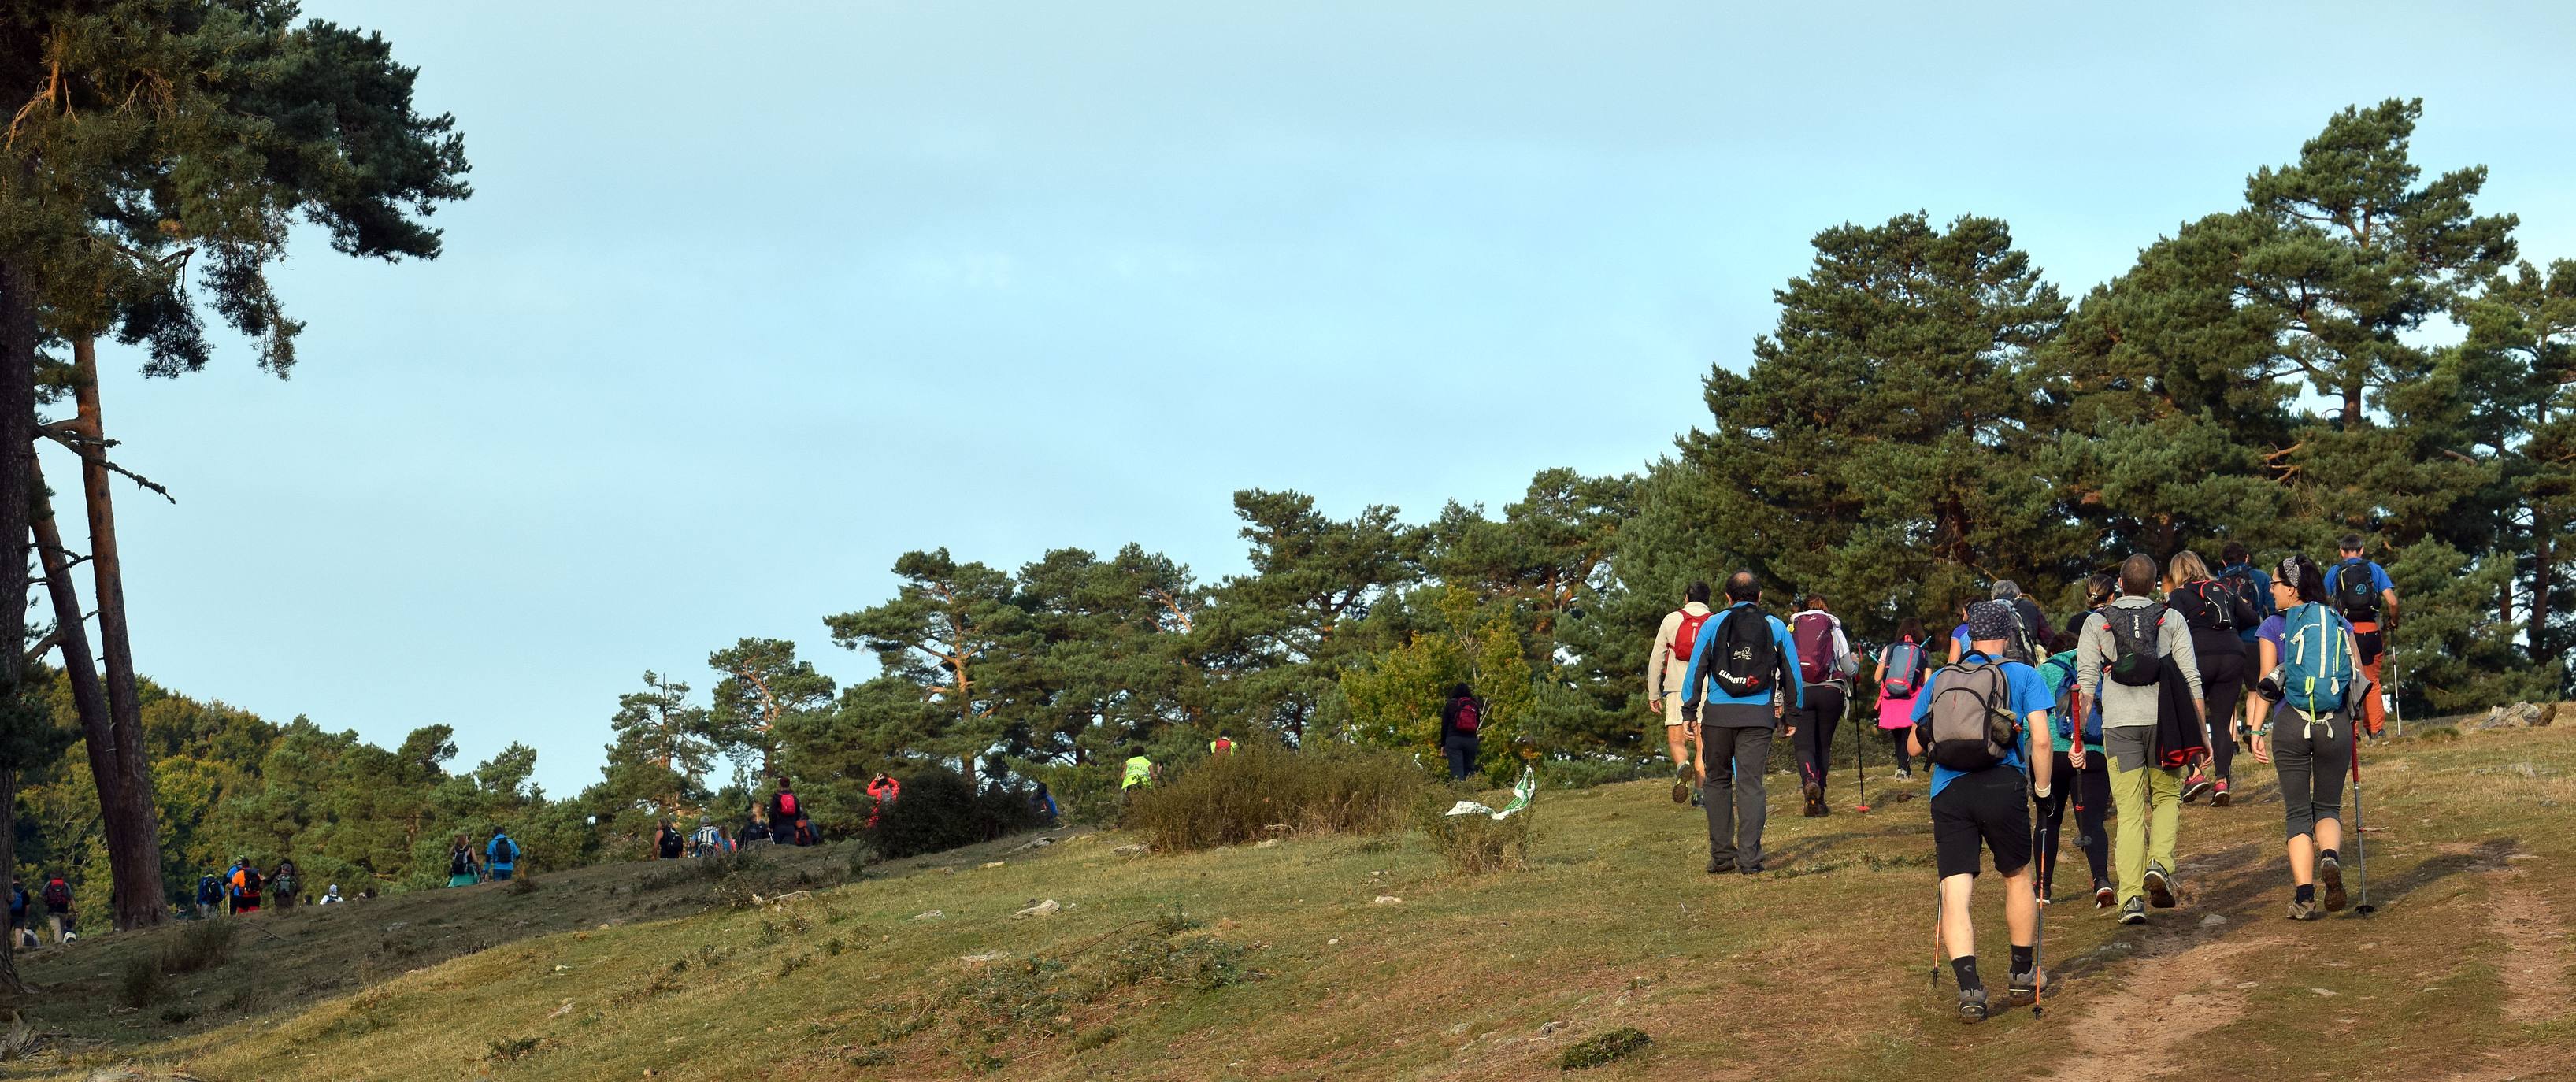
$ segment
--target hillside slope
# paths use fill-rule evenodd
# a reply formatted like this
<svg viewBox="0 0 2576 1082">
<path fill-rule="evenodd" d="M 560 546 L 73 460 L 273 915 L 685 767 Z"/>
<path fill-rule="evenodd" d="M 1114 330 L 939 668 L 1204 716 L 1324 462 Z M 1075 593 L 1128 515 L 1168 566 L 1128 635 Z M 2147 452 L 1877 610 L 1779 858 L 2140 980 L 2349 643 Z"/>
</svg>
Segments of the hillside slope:
<svg viewBox="0 0 2576 1082">
<path fill-rule="evenodd" d="M 1870 783 L 1878 811 L 1853 814 L 1847 779 L 1833 818 L 1803 820 L 1775 782 L 1772 871 L 1760 877 L 1701 875 L 1701 822 L 1650 783 L 1541 794 L 1539 867 L 1523 873 L 1451 879 L 1420 837 L 1307 839 L 1186 856 L 1122 856 L 1116 833 L 1035 851 L 961 854 L 940 871 L 869 879 L 785 903 L 655 918 L 645 891 L 633 922 L 602 929 L 590 917 L 411 971 L 325 973 L 248 941 L 232 963 L 190 981 L 222 986 L 238 966 L 272 966 L 312 993 L 213 1022 L 108 1014 L 110 959 L 71 952 L 30 965 L 35 979 L 64 983 L 41 1025 L 116 1039 L 115 1045 L 31 1065 L 69 1075 L 112 1064 L 203 1079 L 948 1078 L 986 1072 L 1005 1078 L 1529 1077 L 1555 1073 L 1569 1044 L 1631 1026 L 1654 1043 L 1589 1077 L 1944 1079 L 1959 1075 L 2088 1079 L 2535 1079 L 2574 1075 L 2568 933 L 2576 916 L 2576 733 L 2563 728 L 2479 733 L 2373 749 L 2367 768 L 2372 917 L 2289 924 L 2270 771 L 2245 758 L 2237 807 L 2185 809 L 2185 907 L 2130 930 L 2073 901 L 2048 912 L 2047 958 L 2061 981 L 2043 1019 L 2021 1010 L 1975 1028 L 1952 1020 L 1948 982 L 1930 983 L 1931 846 L 1921 784 Z M 385 902 L 362 915 L 392 945 L 449 899 Z M 1992 879 L 1979 897 L 1981 955 L 2003 957 Z M 508 901 L 533 915 L 577 895 L 568 876 Z M 1050 916 L 1013 915 L 1045 898 L 1062 905 Z"/>
</svg>

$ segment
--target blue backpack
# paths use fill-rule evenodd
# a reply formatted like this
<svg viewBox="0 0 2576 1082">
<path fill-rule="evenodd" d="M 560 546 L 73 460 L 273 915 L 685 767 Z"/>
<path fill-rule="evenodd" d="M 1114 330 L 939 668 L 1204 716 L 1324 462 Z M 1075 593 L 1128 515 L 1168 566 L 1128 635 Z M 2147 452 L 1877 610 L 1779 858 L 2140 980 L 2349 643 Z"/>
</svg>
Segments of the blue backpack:
<svg viewBox="0 0 2576 1082">
<path fill-rule="evenodd" d="M 2059 678 L 2056 683 L 2056 700 L 2051 712 L 2051 723 L 2058 736 L 2074 739 L 2073 696 L 2078 687 L 2075 652 L 2053 654 L 2041 667 L 2054 670 Z M 2082 742 L 2088 745 L 2102 744 L 2102 717 L 2097 705 L 2084 719 Z"/>
<path fill-rule="evenodd" d="M 2285 613 L 2278 678 L 2286 703 L 2313 717 L 2341 709 L 2357 674 L 2357 660 L 2348 645 L 2348 625 L 2325 604 L 2312 602 L 2299 605 Z"/>
</svg>

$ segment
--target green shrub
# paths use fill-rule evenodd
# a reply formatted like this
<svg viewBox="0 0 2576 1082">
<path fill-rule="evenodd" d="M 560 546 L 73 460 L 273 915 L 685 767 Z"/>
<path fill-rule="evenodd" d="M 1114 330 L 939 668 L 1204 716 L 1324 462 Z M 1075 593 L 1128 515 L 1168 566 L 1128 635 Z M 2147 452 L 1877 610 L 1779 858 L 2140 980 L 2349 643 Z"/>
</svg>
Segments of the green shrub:
<svg viewBox="0 0 2576 1082">
<path fill-rule="evenodd" d="M 1453 874 L 1480 875 L 1493 872 L 1526 870 L 1530 865 L 1530 852 L 1535 839 L 1534 806 L 1498 822 L 1483 814 L 1445 815 L 1449 805 L 1445 798 L 1425 805 L 1420 827 Z"/>
<path fill-rule="evenodd" d="M 158 958 L 158 966 L 168 974 L 184 974 L 211 968 L 222 963 L 228 957 L 239 926 L 231 919 L 186 921 L 171 942 L 163 947 Z"/>
<path fill-rule="evenodd" d="M 1120 763 L 1064 764 L 1037 764 L 1014 760 L 1014 769 L 1022 775 L 1046 784 L 1058 807 L 1059 821 L 1068 824 L 1107 825 L 1116 821 L 1123 808 L 1120 782 L 1124 769 Z"/>
<path fill-rule="evenodd" d="M 1164 851 L 1193 851 L 1253 841 L 1284 831 L 1301 834 L 1381 834 L 1401 830 L 1427 784 L 1410 757 L 1395 751 L 1335 745 L 1311 750 L 1295 750 L 1248 742 L 1230 755 L 1207 759 L 1159 787 L 1137 793 L 1123 824 L 1147 833 L 1151 847 Z"/>
<path fill-rule="evenodd" d="M 993 840 L 1038 825 L 1029 807 L 1029 789 L 1019 784 L 986 783 L 980 790 L 971 787 L 959 773 L 943 769 L 925 769 L 902 779 L 901 798 L 879 810 L 874 825 L 863 827 L 860 834 L 872 851 L 886 859 L 899 859 Z"/>
<path fill-rule="evenodd" d="M 1561 1070 L 1586 1069 L 1605 1065 L 1647 1048 L 1652 1042 L 1646 1034 L 1634 1028 L 1624 1027 L 1580 1041 L 1566 1049 L 1560 1060 Z"/>
<path fill-rule="evenodd" d="M 117 1002 L 128 1009 L 139 1010 L 147 1005 L 162 988 L 163 974 L 158 959 L 150 956 L 138 956 L 127 961 L 121 971 L 117 991 Z"/>
</svg>

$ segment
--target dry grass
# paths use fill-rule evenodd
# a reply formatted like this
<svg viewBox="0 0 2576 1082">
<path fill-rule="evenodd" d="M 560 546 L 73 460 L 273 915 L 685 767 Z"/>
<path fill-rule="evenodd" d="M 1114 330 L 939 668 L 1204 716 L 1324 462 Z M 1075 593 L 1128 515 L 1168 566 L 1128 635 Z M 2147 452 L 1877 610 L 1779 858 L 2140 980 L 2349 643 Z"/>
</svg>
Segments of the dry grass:
<svg viewBox="0 0 2576 1082">
<path fill-rule="evenodd" d="M 2494 902 L 2511 890 L 2559 900 L 2547 920 L 2576 919 L 2576 838 L 2564 831 L 2576 733 L 2546 729 L 2372 748 L 2367 767 L 2372 918 L 2289 924 L 2269 771 L 2244 758 L 2237 807 L 2185 809 L 2185 909 L 2132 929 L 2071 903 L 2047 911 L 2047 955 L 2061 982 L 2046 1019 L 2019 1010 L 1978 1028 L 1951 1020 L 1949 988 L 1929 989 L 1929 826 L 1920 784 L 1870 783 L 1878 813 L 1799 819 L 1791 787 L 1775 784 L 1771 871 L 1760 877 L 1701 875 L 1701 820 L 1650 782 L 1539 795 L 1549 825 L 1519 874 L 1457 877 L 1426 838 L 1325 836 L 1171 856 L 1120 856 L 1116 834 L 1030 852 L 961 854 L 946 873 L 895 870 L 785 906 L 711 911 L 693 888 L 601 896 L 635 877 L 552 875 L 540 896 L 409 899 L 356 908 L 354 923 L 462 935 L 464 923 L 533 922 L 520 937 L 358 986 L 283 997 L 257 1019 L 222 1014 L 175 1026 L 103 1009 L 105 953 L 32 959 L 38 980 L 58 985 L 38 1024 L 116 1040 L 114 1049 L 59 1064 L 68 1075 L 132 1059 L 209 1078 L 367 1079 L 716 1077 L 781 1079 L 1080 1078 L 1527 1078 L 1557 1076 L 1567 1048 L 1629 1026 L 1652 1041 L 1582 1077 L 1636 1080 L 1734 1063 L 1767 1077 L 1915 1080 L 2074 1076 L 2093 1070 L 2078 1022 L 2127 1016 L 2157 973 L 2222 1014 L 2182 1046 L 2142 1027 L 2115 1031 L 2123 1063 L 2182 1064 L 2211 1078 L 2541 1077 L 2561 1066 L 2576 1029 L 2563 1009 L 2518 1009 L 2517 999 L 2571 986 L 2565 927 L 2499 926 Z M 287 942 L 244 942 L 282 986 L 322 980 L 349 955 L 305 957 L 301 913 L 275 923 Z M 1985 884 L 1977 901 L 1981 952 L 2003 955 L 1999 901 Z M 578 929 L 534 926 L 557 906 L 579 906 Z M 1064 906 L 1048 918 L 1011 915 L 1039 897 Z M 597 929 L 622 904 L 629 925 Z"/>
</svg>

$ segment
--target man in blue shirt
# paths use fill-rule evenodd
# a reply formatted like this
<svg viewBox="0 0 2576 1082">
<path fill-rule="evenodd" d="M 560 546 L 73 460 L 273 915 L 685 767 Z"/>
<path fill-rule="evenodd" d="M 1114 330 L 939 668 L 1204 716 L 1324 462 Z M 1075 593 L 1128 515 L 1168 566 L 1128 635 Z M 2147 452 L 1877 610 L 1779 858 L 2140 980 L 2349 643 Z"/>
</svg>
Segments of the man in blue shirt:
<svg viewBox="0 0 2576 1082">
<path fill-rule="evenodd" d="M 2250 551 L 2241 543 L 2230 540 L 2221 549 L 2223 565 L 2214 576 L 2221 581 L 2232 583 L 2242 580 L 2256 613 L 2255 624 L 2237 629 L 2245 648 L 2249 667 L 2257 649 L 2257 627 L 2276 611 L 2272 596 L 2270 575 L 2250 563 Z M 2243 743 L 2249 739 L 2247 726 L 2243 723 L 2246 713 L 2245 697 L 2241 695 L 2228 723 L 2235 728 L 2238 742 Z"/>
<path fill-rule="evenodd" d="M 2008 710 L 2018 725 L 2014 740 L 1997 763 L 1973 771 L 1933 763 L 1930 804 L 1939 880 L 1941 941 L 1959 986 L 1959 1011 L 1964 1021 L 1980 1022 L 1991 1014 L 1974 958 L 1974 935 L 1968 908 L 1981 863 L 1981 846 L 1993 854 L 1995 868 L 2005 881 L 2005 914 L 2011 947 L 2010 1000 L 2016 1006 L 2035 1002 L 2044 981 L 2037 964 L 2038 900 L 2034 889 L 2033 842 L 2027 796 L 2034 791 L 2044 800 L 2051 792 L 2051 756 L 2029 754 L 2029 735 L 2045 724 L 2054 700 L 2042 675 L 2031 666 L 2002 657 L 2017 618 L 2010 603 L 1989 601 L 1970 607 L 1970 649 L 1957 664 L 1936 672 L 1914 707 L 1910 752 L 1928 755 L 1932 750 L 1931 715 L 1947 689 L 1956 693 L 1950 707 L 1959 707 L 1971 681 L 1983 682 L 1983 667 L 2000 666 Z"/>
<path fill-rule="evenodd" d="M 2393 629 L 2398 619 L 2398 600 L 2392 579 L 2381 565 L 2364 557 L 2364 540 L 2358 533 L 2348 533 L 2339 540 L 2340 561 L 2326 572 L 2327 593 L 2337 611 L 2350 623 L 2361 658 L 2361 666 L 2374 689 L 2363 701 L 2367 735 L 2375 739 L 2383 733 L 2386 707 L 2378 690 L 2387 686 L 2380 676 L 2385 642 L 2384 629 Z"/>
<path fill-rule="evenodd" d="M 1706 872 L 1714 874 L 1735 870 L 1751 875 L 1763 871 L 1761 843 L 1767 800 L 1765 777 L 1773 726 L 1787 709 L 1803 709 L 1805 700 L 1795 643 L 1782 621 L 1759 611 L 1759 583 L 1750 571 L 1738 571 L 1725 582 L 1728 607 L 1702 624 L 1681 689 L 1681 714 L 1695 745 L 1711 848 Z M 1726 629 L 1740 621 L 1760 621 L 1731 634 Z"/>
<path fill-rule="evenodd" d="M 512 878 L 519 847 L 501 828 L 496 827 L 486 849 L 486 862 L 494 881 L 505 881 Z"/>
</svg>

